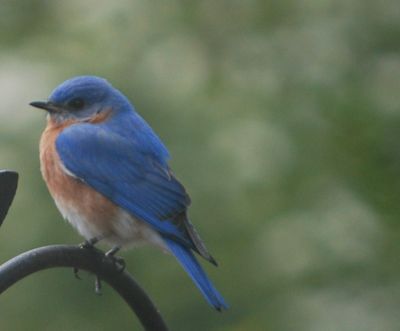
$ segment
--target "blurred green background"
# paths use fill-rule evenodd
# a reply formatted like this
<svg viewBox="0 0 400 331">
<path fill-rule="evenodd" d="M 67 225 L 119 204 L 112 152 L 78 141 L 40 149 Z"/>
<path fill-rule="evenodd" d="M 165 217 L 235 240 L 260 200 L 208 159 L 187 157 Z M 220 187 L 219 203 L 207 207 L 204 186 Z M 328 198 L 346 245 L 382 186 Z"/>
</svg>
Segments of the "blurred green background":
<svg viewBox="0 0 400 331">
<path fill-rule="evenodd" d="M 28 106 L 29 101 L 45 99 L 57 84 L 75 75 L 93 74 L 105 77 L 131 99 L 138 110 L 166 143 L 173 157 L 171 165 L 192 196 L 191 218 L 220 264 L 218 269 L 203 264 L 232 307 L 221 315 L 209 308 L 189 279 L 172 258 L 150 247 L 122 253 L 130 270 L 155 301 L 172 330 L 376 331 L 400 329 L 400 11 L 400 1 L 341 0 L 153 1 L 52 1 L 40 0 L 22 1 L 0 0 L 0 168 L 16 169 L 20 174 L 20 186 L 9 216 L 0 230 L 0 263 L 26 250 L 48 244 L 82 242 L 81 238 L 60 216 L 41 179 L 38 160 L 38 140 L 45 124 L 44 114 Z M 72 270 L 54 269 L 34 275 L 17 284 L 0 297 L 0 330 L 127 330 L 140 329 L 136 319 L 123 302 L 106 285 L 100 298 L 93 293 L 93 276 L 82 273 L 83 281 L 74 280 Z"/>
</svg>

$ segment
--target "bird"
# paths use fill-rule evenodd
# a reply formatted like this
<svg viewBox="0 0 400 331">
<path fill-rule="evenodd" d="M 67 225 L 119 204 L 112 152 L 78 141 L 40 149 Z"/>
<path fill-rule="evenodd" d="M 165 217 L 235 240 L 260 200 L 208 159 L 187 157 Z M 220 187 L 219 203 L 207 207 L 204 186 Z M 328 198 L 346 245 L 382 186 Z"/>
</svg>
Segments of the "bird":
<svg viewBox="0 0 400 331">
<path fill-rule="evenodd" d="M 128 248 L 148 244 L 155 246 L 175 257 L 211 306 L 220 311 L 228 308 L 226 301 L 214 286 L 197 259 L 195 253 L 216 266 L 216 260 L 212 257 L 189 218 L 188 210 L 191 200 L 183 185 L 179 182 L 168 163 L 170 155 L 165 145 L 149 125 L 138 113 L 127 97 L 104 78 L 88 75 L 69 78 L 54 89 L 46 101 L 33 101 L 29 105 L 47 111 L 47 124 L 40 138 L 39 148 L 41 173 L 60 213 L 85 239 L 89 246 L 101 241 L 113 247 L 107 252 L 111 256 L 121 248 Z"/>
</svg>

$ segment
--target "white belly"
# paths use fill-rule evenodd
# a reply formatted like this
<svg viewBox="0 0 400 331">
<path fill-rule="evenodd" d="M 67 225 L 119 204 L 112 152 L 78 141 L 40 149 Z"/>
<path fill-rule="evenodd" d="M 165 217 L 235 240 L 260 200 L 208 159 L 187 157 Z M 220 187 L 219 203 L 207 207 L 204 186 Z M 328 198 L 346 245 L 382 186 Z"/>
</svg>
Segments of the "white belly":
<svg viewBox="0 0 400 331">
<path fill-rule="evenodd" d="M 65 219 L 87 240 L 94 238 L 101 238 L 101 241 L 113 246 L 125 246 L 133 247 L 145 244 L 150 244 L 158 247 L 164 251 L 169 251 L 159 233 L 152 229 L 149 225 L 142 221 L 136 219 L 124 210 L 120 208 L 114 217 L 106 222 L 112 225 L 107 230 L 98 222 L 94 222 L 88 219 L 72 207 L 66 205 L 61 202 L 56 200 L 56 205 Z"/>
</svg>

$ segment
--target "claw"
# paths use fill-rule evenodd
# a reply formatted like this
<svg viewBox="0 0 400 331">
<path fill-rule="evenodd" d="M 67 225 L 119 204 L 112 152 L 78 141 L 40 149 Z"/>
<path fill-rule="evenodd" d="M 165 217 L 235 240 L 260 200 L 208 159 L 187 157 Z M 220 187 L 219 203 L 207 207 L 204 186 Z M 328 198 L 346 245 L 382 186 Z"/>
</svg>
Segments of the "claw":
<svg viewBox="0 0 400 331">
<path fill-rule="evenodd" d="M 93 237 L 93 238 L 86 240 L 82 243 L 81 242 L 80 247 L 86 249 L 93 248 L 96 243 L 101 239 L 97 237 Z"/>
<path fill-rule="evenodd" d="M 111 249 L 105 253 L 105 256 L 110 259 L 112 260 L 118 271 L 122 273 L 125 270 L 126 264 L 123 258 L 114 255 L 119 251 L 121 247 L 117 245 L 117 246 L 112 247 L 112 249 Z"/>
<path fill-rule="evenodd" d="M 118 272 L 121 273 L 125 270 L 126 266 L 125 260 L 123 258 L 116 256 L 118 257 L 113 256 L 112 258 L 115 266 L 116 266 Z"/>
</svg>

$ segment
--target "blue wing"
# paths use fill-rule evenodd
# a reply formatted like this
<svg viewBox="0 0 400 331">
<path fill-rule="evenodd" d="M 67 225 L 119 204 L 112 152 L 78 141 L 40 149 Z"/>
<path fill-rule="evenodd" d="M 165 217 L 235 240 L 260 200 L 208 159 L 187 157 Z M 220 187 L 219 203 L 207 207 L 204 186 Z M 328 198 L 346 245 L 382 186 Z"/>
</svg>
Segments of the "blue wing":
<svg viewBox="0 0 400 331">
<path fill-rule="evenodd" d="M 170 250 L 184 268 L 210 304 L 219 310 L 228 308 L 225 301 L 208 278 L 192 253 L 191 249 L 196 251 L 212 263 L 216 264 L 187 218 L 186 213 L 190 200 L 184 188 L 173 175 L 167 165 L 168 152 L 148 125 L 132 111 L 124 120 L 107 122 L 95 125 L 88 123 L 73 125 L 64 130 L 56 140 L 56 147 L 62 162 L 69 171 L 118 205 L 149 224 L 162 235 Z"/>
<path fill-rule="evenodd" d="M 138 126 L 138 122 L 128 116 L 126 120 L 131 120 L 131 126 L 125 130 L 120 127 L 118 131 L 113 129 L 113 123 L 96 125 L 85 123 L 70 126 L 63 131 L 56 140 L 57 151 L 65 167 L 76 176 L 120 206 L 140 219 L 147 222 L 162 234 L 173 237 L 188 246 L 193 246 L 191 239 L 173 220 L 179 215 L 185 212 L 190 203 L 190 199 L 184 188 L 173 175 L 167 164 L 168 152 L 151 129 L 147 126 Z"/>
</svg>

